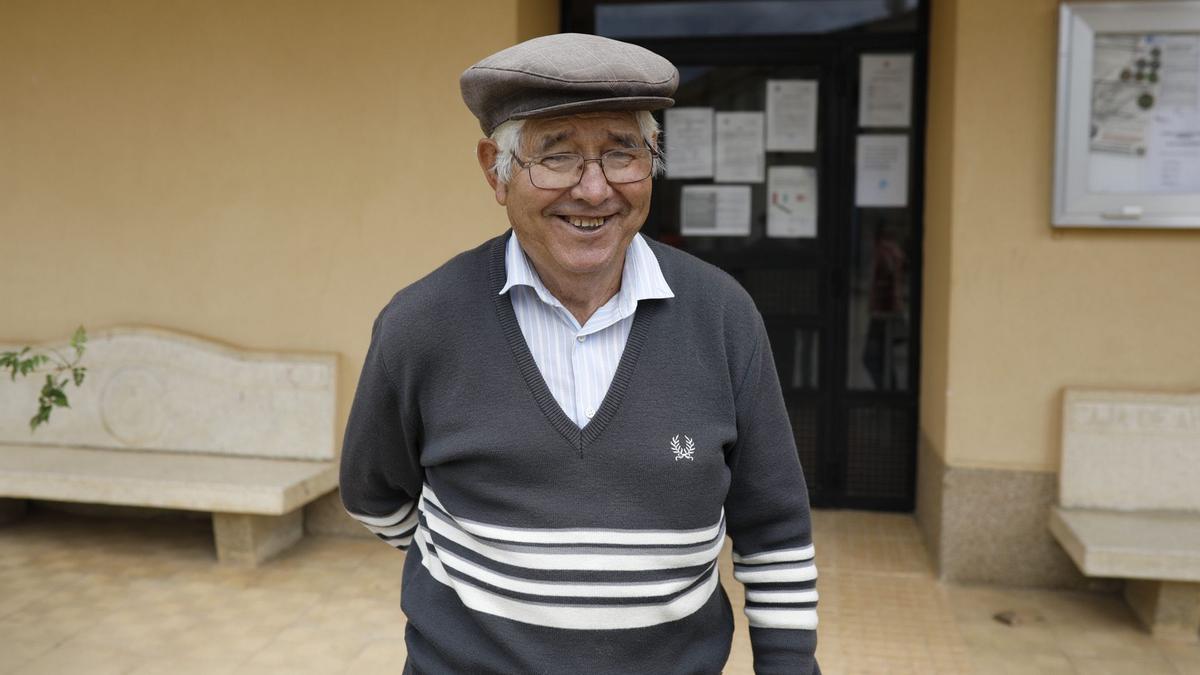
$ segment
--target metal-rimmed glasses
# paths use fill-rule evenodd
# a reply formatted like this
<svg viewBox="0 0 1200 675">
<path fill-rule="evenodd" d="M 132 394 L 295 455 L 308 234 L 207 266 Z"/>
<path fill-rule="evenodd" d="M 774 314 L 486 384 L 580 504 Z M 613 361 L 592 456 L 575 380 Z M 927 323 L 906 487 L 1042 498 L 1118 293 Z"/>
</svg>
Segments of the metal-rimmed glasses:
<svg viewBox="0 0 1200 675">
<path fill-rule="evenodd" d="M 565 189 L 574 187 L 581 181 L 586 163 L 597 161 L 606 180 L 612 184 L 635 183 L 646 179 L 652 174 L 654 159 L 658 154 L 649 147 L 613 149 L 604 153 L 600 157 L 589 158 L 576 153 L 554 153 L 523 161 L 515 153 L 511 153 L 519 166 L 524 170 L 528 170 L 531 183 L 541 189 Z"/>
</svg>

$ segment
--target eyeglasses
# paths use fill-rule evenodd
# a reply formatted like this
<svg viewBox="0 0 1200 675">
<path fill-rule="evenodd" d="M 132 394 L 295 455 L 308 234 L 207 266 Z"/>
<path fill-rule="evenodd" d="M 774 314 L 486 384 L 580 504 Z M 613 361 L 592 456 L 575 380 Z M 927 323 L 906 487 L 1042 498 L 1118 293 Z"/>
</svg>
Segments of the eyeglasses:
<svg viewBox="0 0 1200 675">
<path fill-rule="evenodd" d="M 607 181 L 612 184 L 621 184 L 639 182 L 649 177 L 653 169 L 653 160 L 658 154 L 648 147 L 610 150 L 595 158 L 588 158 L 576 153 L 555 153 L 523 161 L 513 152 L 513 156 L 521 168 L 528 169 L 531 183 L 541 189 L 565 189 L 573 187 L 580 182 L 587 162 L 598 162 Z"/>
</svg>

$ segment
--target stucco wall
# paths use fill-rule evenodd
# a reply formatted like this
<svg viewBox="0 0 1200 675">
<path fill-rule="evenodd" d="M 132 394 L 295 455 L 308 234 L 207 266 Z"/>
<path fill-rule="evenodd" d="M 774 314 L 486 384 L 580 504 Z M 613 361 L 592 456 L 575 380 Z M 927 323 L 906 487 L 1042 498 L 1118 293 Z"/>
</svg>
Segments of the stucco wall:
<svg viewBox="0 0 1200 675">
<path fill-rule="evenodd" d="M 1056 230 L 1050 226 L 1058 1 L 1042 0 L 1014 3 L 1001 0 L 947 0 L 932 3 L 931 66 L 927 154 L 926 273 L 921 425 L 928 444 L 949 466 L 1055 472 L 1058 467 L 1060 394 L 1065 386 L 1102 386 L 1180 390 L 1200 388 L 1200 293 L 1200 231 Z"/>
<path fill-rule="evenodd" d="M 163 2 L 121 0 L 106 2 L 0 2 L 0 269 L 0 343 L 66 339 L 78 323 L 93 328 L 128 323 L 169 327 L 250 348 L 332 351 L 340 354 L 339 429 L 344 424 L 374 317 L 393 293 L 453 255 L 508 226 L 474 163 L 479 127 L 460 101 L 457 76 L 474 61 L 517 40 L 557 30 L 558 3 L 548 0 L 452 0 L 437 2 Z"/>
</svg>

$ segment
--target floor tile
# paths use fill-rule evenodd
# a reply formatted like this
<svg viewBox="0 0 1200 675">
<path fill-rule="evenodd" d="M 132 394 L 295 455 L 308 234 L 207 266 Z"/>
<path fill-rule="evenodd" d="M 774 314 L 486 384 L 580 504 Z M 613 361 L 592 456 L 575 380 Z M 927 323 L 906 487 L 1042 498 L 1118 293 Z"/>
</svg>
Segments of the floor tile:
<svg viewBox="0 0 1200 675">
<path fill-rule="evenodd" d="M 404 662 L 404 617 L 400 609 L 400 581 L 406 555 L 369 538 L 307 537 L 280 557 L 255 569 L 216 565 L 208 523 L 95 518 L 58 514 L 36 514 L 0 533 L 0 673 L 120 673 L 180 675 L 191 673 L 396 673 Z M 948 584 L 936 581 L 912 515 L 831 510 L 813 513 L 821 601 L 818 658 L 826 675 L 1098 674 L 1113 673 L 1200 675 L 1200 646 L 1156 641 L 1141 628 L 1119 595 Z M 732 578 L 731 546 L 727 541 L 720 562 L 722 580 L 734 609 L 735 631 L 726 674 L 752 675 L 752 657 L 741 585 Z M 1009 626 L 992 618 L 999 612 L 1010 611 L 1019 621 Z"/>
<path fill-rule="evenodd" d="M 62 675 L 66 673 L 86 673 L 90 675 L 115 675 L 127 673 L 140 665 L 142 660 L 136 655 L 111 649 L 79 646 L 71 647 L 61 645 L 10 671 L 15 675 Z"/>
<path fill-rule="evenodd" d="M 1163 657 L 1155 653 L 1144 657 L 1134 658 L 1122 657 L 1118 658 L 1108 657 L 1071 657 L 1070 659 L 1077 673 L 1089 675 L 1180 675 L 1178 670 Z"/>
</svg>

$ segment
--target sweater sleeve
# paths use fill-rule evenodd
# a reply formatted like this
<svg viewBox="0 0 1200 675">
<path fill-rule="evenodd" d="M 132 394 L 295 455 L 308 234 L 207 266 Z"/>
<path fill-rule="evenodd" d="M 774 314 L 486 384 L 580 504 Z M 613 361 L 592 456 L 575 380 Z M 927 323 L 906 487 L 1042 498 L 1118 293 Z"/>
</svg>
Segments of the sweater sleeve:
<svg viewBox="0 0 1200 675">
<path fill-rule="evenodd" d="M 755 311 L 756 343 L 735 396 L 738 440 L 730 453 L 731 483 L 725 506 L 728 528 L 733 541 L 734 577 L 744 584 L 746 593 L 745 612 L 748 620 L 756 674 L 820 675 L 815 657 L 817 616 L 816 571 L 807 491 L 768 338 L 760 316 Z"/>
<path fill-rule="evenodd" d="M 420 463 L 415 415 L 405 413 L 415 409 L 415 402 L 403 400 L 385 361 L 384 313 L 380 313 L 373 326 L 371 341 L 357 387 L 344 436 L 340 469 L 340 492 L 344 507 L 351 516 L 392 546 L 404 550 L 411 544 L 418 517 L 417 501 L 423 484 L 423 470 Z"/>
</svg>

